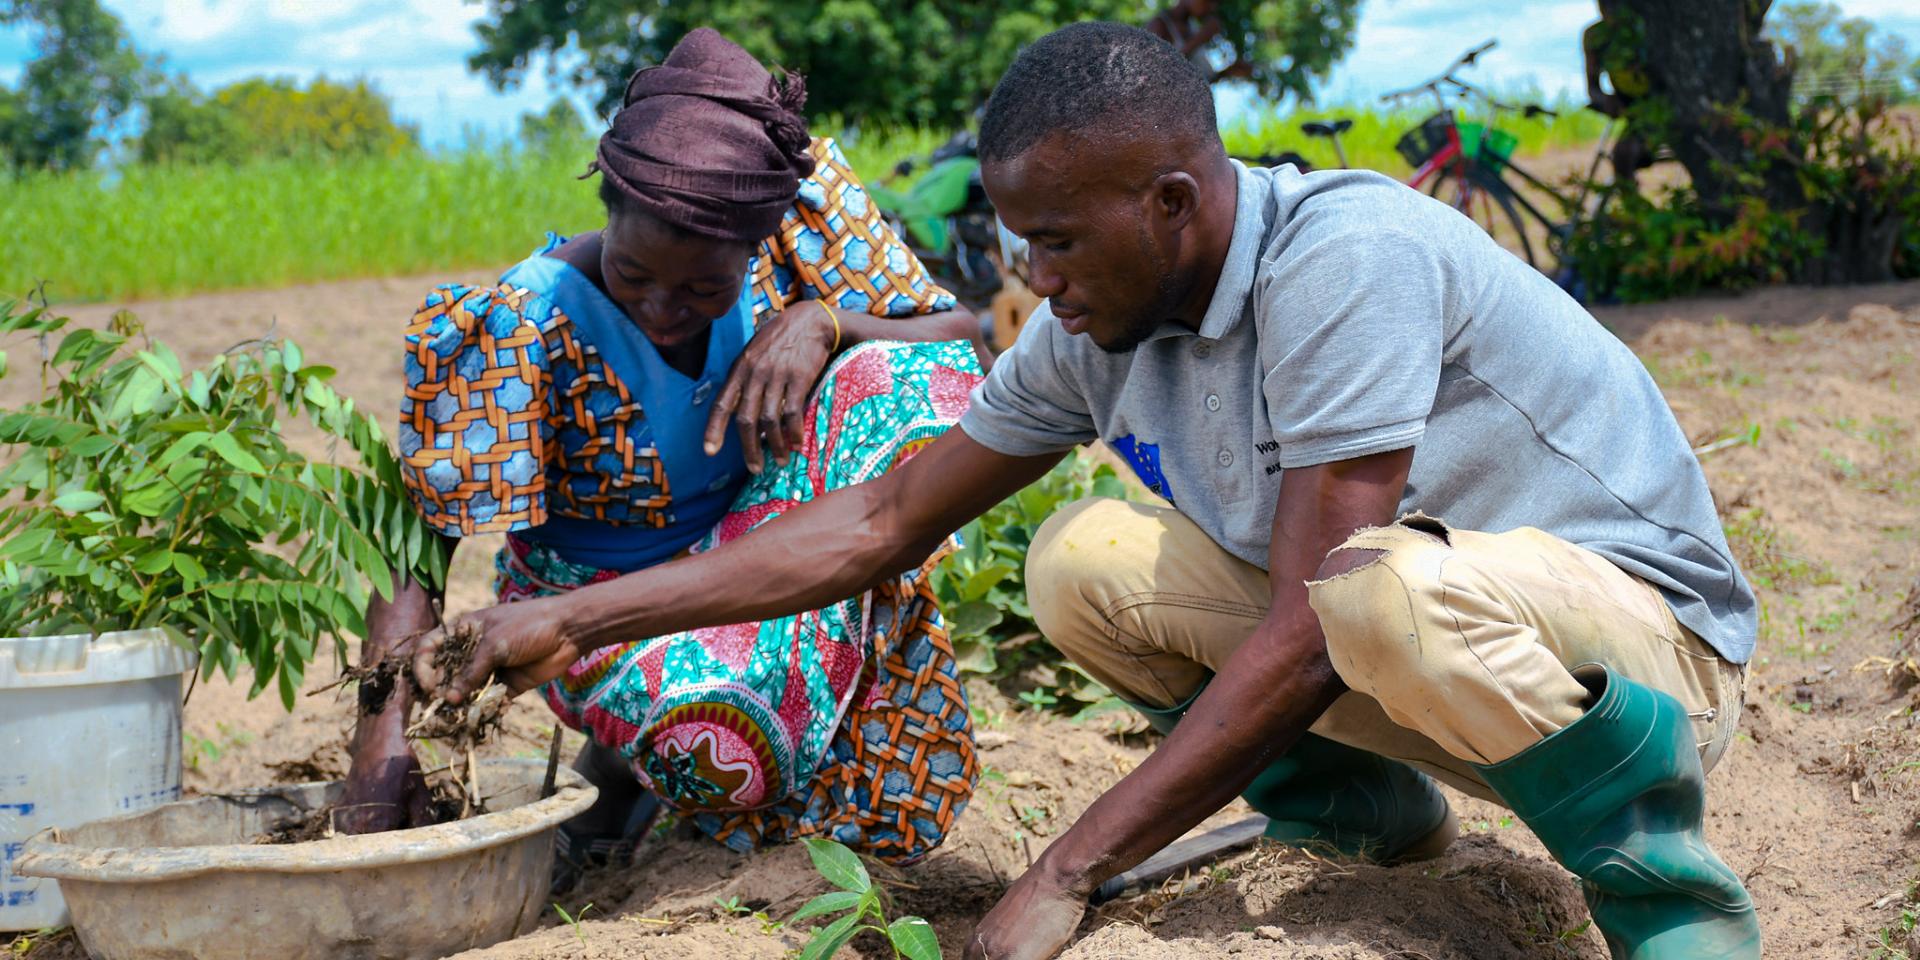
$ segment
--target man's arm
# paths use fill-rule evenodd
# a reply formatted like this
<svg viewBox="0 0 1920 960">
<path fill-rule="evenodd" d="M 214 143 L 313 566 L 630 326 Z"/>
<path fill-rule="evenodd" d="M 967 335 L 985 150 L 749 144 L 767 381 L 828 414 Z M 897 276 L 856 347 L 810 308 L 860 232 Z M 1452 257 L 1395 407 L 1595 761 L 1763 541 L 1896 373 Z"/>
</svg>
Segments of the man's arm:
<svg viewBox="0 0 1920 960">
<path fill-rule="evenodd" d="M 755 621 L 821 607 L 855 595 L 924 561 L 947 535 L 1044 474 L 1062 455 L 1014 457 L 996 453 L 955 427 L 901 466 L 874 480 L 838 490 L 797 507 L 743 537 L 715 549 L 553 597 L 494 607 L 470 616 L 481 627 L 481 642 L 470 667 L 460 676 L 441 679 L 430 663 L 437 635 L 417 648 L 414 668 L 423 685 L 457 704 L 496 674 L 515 694 L 558 676 L 582 655 L 601 646 L 697 628 Z"/>
<path fill-rule="evenodd" d="M 1346 688 L 1331 666 L 1317 618 L 1307 602 L 1307 582 L 1317 578 L 1326 555 L 1362 527 L 1382 525 L 1394 520 L 1414 453 L 1406 449 L 1285 472 L 1276 511 L 1268 561 L 1274 601 L 1268 615 L 1211 682 L 1173 732 L 1147 760 L 1094 803 L 1020 878 L 979 926 L 966 956 L 999 960 L 1040 960 L 1054 955 L 1071 936 L 1091 891 L 1105 880 L 1144 860 L 1230 802 L 1275 758 L 1285 752 Z"/>
</svg>

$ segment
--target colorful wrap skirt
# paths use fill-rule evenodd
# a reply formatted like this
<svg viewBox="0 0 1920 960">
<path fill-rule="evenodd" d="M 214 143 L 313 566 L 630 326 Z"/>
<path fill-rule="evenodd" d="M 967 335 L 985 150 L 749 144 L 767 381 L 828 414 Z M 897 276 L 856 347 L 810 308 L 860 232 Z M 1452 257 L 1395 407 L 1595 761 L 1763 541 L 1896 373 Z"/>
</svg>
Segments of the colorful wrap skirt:
<svg viewBox="0 0 1920 960">
<path fill-rule="evenodd" d="M 978 774 L 967 699 L 928 574 L 953 546 L 951 540 L 923 564 L 859 596 L 799 615 L 645 638 L 597 649 L 542 691 L 560 721 L 621 754 L 645 786 L 704 831 L 737 851 L 809 836 L 825 836 L 894 863 L 912 862 L 938 847 L 972 794 Z M 783 467 L 772 462 L 747 484 L 726 516 L 693 551 L 710 550 L 821 494 L 875 478 L 908 458 L 957 423 L 981 374 L 970 346 L 964 342 L 917 344 L 874 342 L 852 348 L 830 366 L 808 409 L 805 441 Z M 618 572 L 569 563 L 548 549 L 511 535 L 495 561 L 500 602 L 556 594 L 619 576 Z M 714 590 L 752 590 L 753 584 L 714 583 Z"/>
</svg>

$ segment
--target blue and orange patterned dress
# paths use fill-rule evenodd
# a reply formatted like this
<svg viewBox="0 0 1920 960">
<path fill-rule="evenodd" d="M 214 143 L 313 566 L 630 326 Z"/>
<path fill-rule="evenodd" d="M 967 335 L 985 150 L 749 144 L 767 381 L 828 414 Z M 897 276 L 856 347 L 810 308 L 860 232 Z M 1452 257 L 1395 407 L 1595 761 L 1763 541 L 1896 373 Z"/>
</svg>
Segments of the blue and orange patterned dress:
<svg viewBox="0 0 1920 960">
<path fill-rule="evenodd" d="M 713 458 L 699 446 L 714 398 L 760 319 L 801 299 L 825 299 L 840 308 L 899 318 L 950 309 L 954 302 L 886 226 L 831 140 L 814 141 L 818 165 L 778 232 L 759 245 L 739 304 L 714 324 L 706 365 L 695 378 L 673 371 L 611 301 L 570 265 L 546 255 L 563 241 L 555 236 L 491 287 L 441 286 L 430 293 L 407 330 L 407 382 L 399 431 L 404 477 L 422 515 L 449 537 L 505 531 L 508 541 L 495 560 L 501 602 L 560 593 L 723 543 L 822 493 L 877 477 L 956 424 L 981 373 L 969 343 L 867 342 L 833 359 L 807 409 L 805 441 L 788 462 L 748 476 L 735 437 Z M 625 756 L 644 785 L 735 850 L 820 834 L 898 863 L 917 859 L 938 846 L 972 793 L 979 772 L 955 657 L 927 578 L 945 548 L 926 563 L 858 597 L 795 616 L 648 638 L 599 649 L 542 691 L 559 719 Z"/>
</svg>

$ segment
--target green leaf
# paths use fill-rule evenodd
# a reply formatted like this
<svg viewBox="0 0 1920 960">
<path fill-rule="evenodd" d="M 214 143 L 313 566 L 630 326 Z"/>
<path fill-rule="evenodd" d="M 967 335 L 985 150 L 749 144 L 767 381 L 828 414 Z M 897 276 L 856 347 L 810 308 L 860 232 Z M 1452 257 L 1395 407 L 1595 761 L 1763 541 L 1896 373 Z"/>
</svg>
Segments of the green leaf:
<svg viewBox="0 0 1920 960">
<path fill-rule="evenodd" d="M 173 567 L 182 577 L 189 589 L 207 579 L 207 572 L 202 564 L 192 556 L 184 553 L 173 554 L 172 561 Z"/>
<path fill-rule="evenodd" d="M 143 367 L 135 370 L 115 400 L 107 415 L 107 420 L 118 421 L 130 416 L 147 413 L 153 410 L 156 402 L 164 391 L 164 383 L 151 371 Z"/>
<path fill-rule="evenodd" d="M 157 480 L 146 485 L 129 491 L 122 495 L 120 504 L 127 511 L 144 517 L 157 517 L 162 515 L 180 500 L 171 484 Z"/>
<path fill-rule="evenodd" d="M 835 887 L 863 894 L 871 888 L 871 880 L 864 866 L 853 852 L 839 842 L 818 838 L 805 838 L 808 854 L 816 870 Z"/>
<path fill-rule="evenodd" d="M 69 446 L 68 450 L 77 457 L 93 457 L 112 449 L 117 445 L 115 439 L 109 436 L 96 434 L 76 441 Z"/>
<path fill-rule="evenodd" d="M 863 895 L 858 892 L 838 890 L 822 894 L 807 903 L 786 922 L 791 924 L 820 915 L 840 912 L 852 908 L 860 903 Z"/>
<path fill-rule="evenodd" d="M 5 351 L 0 351 L 0 377 L 4 377 L 7 369 L 7 355 Z"/>
<path fill-rule="evenodd" d="M 978 600 L 971 600 L 954 606 L 948 613 L 949 630 L 956 636 L 971 637 L 982 636 L 1003 621 L 1004 616 L 1001 611 L 989 603 Z"/>
<path fill-rule="evenodd" d="M 156 344 L 153 350 L 144 350 L 135 354 L 141 363 L 157 374 L 165 385 L 179 387 L 183 374 L 178 359 L 169 348 L 162 344 Z"/>
<path fill-rule="evenodd" d="M 197 450 L 208 443 L 213 435 L 205 431 L 193 431 L 183 435 L 170 444 L 162 454 L 152 462 L 156 469 L 164 469 L 179 459 Z"/>
<path fill-rule="evenodd" d="M 301 350 L 297 344 L 289 340 L 284 342 L 282 354 L 283 367 L 287 373 L 295 373 L 301 368 L 303 357 Z"/>
<path fill-rule="evenodd" d="M 211 381 L 203 371 L 196 370 L 192 375 L 186 392 L 188 397 L 199 407 L 204 408 L 209 406 L 211 401 Z"/>
<path fill-rule="evenodd" d="M 988 675 L 995 673 L 998 667 L 997 653 L 992 643 L 981 637 L 961 637 L 953 640 L 957 664 L 961 670 L 970 673 Z"/>
<path fill-rule="evenodd" d="M 959 598 L 966 601 L 980 600 L 988 591 L 1019 569 L 1015 564 L 1002 561 L 989 564 L 973 572 L 959 586 Z"/>
<path fill-rule="evenodd" d="M 173 555 L 168 549 L 161 547 L 142 556 L 134 565 L 134 570 L 139 573 L 150 575 L 159 573 L 167 569 L 172 565 Z"/>
<path fill-rule="evenodd" d="M 942 960 L 938 940 L 930 925 L 922 918 L 915 916 L 903 916 L 892 922 L 887 929 L 888 938 L 899 952 L 911 960 Z"/>
<path fill-rule="evenodd" d="M 60 495 L 51 502 L 53 506 L 64 511 L 77 513 L 91 510 L 105 502 L 105 497 L 95 491 L 75 490 Z"/>
<path fill-rule="evenodd" d="M 229 464 L 246 473 L 257 476 L 265 473 L 265 468 L 256 457 L 242 448 L 237 438 L 232 433 L 223 432 L 212 435 L 208 442 L 213 451 Z"/>
<path fill-rule="evenodd" d="M 862 916 L 860 912 L 851 912 L 823 928 L 817 930 L 799 954 L 798 960 L 828 960 L 854 936 Z"/>
</svg>

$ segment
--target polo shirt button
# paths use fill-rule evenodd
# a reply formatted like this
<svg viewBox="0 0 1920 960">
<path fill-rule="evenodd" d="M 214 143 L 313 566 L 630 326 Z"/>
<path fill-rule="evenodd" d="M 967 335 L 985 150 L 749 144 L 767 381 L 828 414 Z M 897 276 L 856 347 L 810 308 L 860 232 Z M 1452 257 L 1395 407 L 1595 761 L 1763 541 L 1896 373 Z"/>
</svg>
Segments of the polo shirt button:
<svg viewBox="0 0 1920 960">
<path fill-rule="evenodd" d="M 1222 467 L 1230 467 L 1234 459 L 1232 452 L 1226 449 L 1222 449 L 1219 453 L 1218 458 L 1219 462 Z"/>
<path fill-rule="evenodd" d="M 1215 394 L 1211 394 L 1206 397 L 1205 404 L 1209 411 L 1216 412 L 1220 410 L 1221 406 L 1220 398 Z"/>
<path fill-rule="evenodd" d="M 696 406 L 705 405 L 713 394 L 713 386 L 711 381 L 702 381 L 695 388 L 692 395 L 692 403 Z"/>
<path fill-rule="evenodd" d="M 1211 342 L 1203 339 L 1198 342 L 1193 348 L 1193 352 L 1196 357 L 1204 359 L 1210 355 L 1212 348 Z"/>
</svg>

